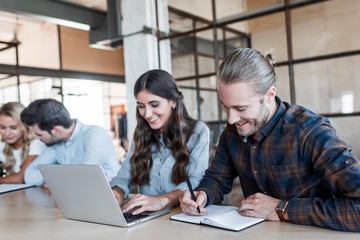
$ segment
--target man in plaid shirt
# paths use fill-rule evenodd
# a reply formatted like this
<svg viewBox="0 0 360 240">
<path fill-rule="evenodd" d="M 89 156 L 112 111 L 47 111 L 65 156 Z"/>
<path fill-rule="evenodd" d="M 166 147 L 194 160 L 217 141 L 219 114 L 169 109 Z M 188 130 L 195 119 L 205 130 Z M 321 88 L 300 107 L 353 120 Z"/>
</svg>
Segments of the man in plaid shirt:
<svg viewBox="0 0 360 240">
<path fill-rule="evenodd" d="M 204 177 L 195 192 L 196 202 L 192 201 L 190 194 L 187 190 L 180 199 L 182 210 L 186 213 L 192 215 L 199 215 L 196 209 L 199 205 L 201 211 L 200 215 L 206 215 L 205 205 L 222 203 L 223 196 L 231 191 L 233 181 L 238 175 L 245 198 L 239 205 L 239 214 L 246 216 L 258 217 L 274 221 L 281 220 L 299 224 L 311 225 L 343 231 L 360 231 L 360 161 L 352 154 L 349 146 L 338 138 L 328 119 L 312 112 L 304 107 L 288 104 L 276 96 L 276 80 L 272 54 L 263 56 L 254 49 L 243 48 L 234 50 L 225 59 L 219 69 L 219 97 L 228 115 L 228 124 L 220 137 L 218 149 Z"/>
</svg>

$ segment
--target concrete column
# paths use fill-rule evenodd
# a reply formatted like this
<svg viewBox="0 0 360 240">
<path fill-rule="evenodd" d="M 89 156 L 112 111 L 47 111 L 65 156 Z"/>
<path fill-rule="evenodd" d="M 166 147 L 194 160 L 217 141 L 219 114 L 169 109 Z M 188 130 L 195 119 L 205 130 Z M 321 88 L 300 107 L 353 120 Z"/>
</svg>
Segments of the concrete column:
<svg viewBox="0 0 360 240">
<path fill-rule="evenodd" d="M 128 136 L 129 141 L 132 141 L 133 132 L 136 125 L 136 118 L 135 114 L 136 106 L 136 100 L 133 94 L 134 85 L 139 76 L 148 70 L 160 68 L 171 72 L 171 60 L 170 45 L 169 41 L 162 41 L 160 47 L 160 52 L 161 66 L 159 66 L 159 58 L 158 43 L 156 35 L 157 24 L 156 23 L 156 13 L 155 0 L 122 0 L 122 7 L 123 16 L 122 27 L 123 31 L 122 35 L 125 35 L 124 42 L 125 81 L 127 86 L 127 98 L 128 106 L 127 110 Z M 158 0 L 159 24 L 160 31 L 165 32 L 169 32 L 167 0 Z M 153 30 L 149 33 L 145 33 L 141 32 L 145 27 Z"/>
</svg>

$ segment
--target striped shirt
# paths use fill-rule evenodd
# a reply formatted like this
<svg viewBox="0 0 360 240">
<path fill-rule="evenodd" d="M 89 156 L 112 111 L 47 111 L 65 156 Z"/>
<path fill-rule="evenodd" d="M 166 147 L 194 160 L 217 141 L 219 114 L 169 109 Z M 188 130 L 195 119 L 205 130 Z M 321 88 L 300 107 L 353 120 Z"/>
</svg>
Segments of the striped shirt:
<svg viewBox="0 0 360 240">
<path fill-rule="evenodd" d="M 221 136 L 218 149 L 206 173 L 197 190 L 205 191 L 208 196 L 208 204 L 217 204 L 223 200 L 223 195 L 231 191 L 233 179 L 239 176 L 244 196 L 247 197 L 258 192 L 268 195 L 275 198 L 290 201 L 288 211 L 290 222 L 300 224 L 311 225 L 345 231 L 360 231 L 360 162 L 351 152 L 351 148 L 338 138 L 334 129 L 327 118 L 317 115 L 303 107 L 289 104 L 276 97 L 278 108 L 271 120 L 267 123 L 256 139 L 249 137 L 240 137 L 234 125 L 227 125 Z"/>
</svg>

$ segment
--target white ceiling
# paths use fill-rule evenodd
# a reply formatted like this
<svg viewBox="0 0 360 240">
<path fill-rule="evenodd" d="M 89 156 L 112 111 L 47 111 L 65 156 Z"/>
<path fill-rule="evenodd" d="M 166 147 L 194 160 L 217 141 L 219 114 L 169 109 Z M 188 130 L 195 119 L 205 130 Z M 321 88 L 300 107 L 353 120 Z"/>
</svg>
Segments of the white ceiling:
<svg viewBox="0 0 360 240">
<path fill-rule="evenodd" d="M 8 12 L 0 11 L 0 40 L 5 41 L 11 41 L 14 37 L 16 30 L 19 26 L 24 24 L 28 26 L 35 25 L 41 25 L 45 22 L 37 18 L 28 17 L 24 15 L 12 13 Z M 104 11 L 108 10 L 107 9 L 107 0 L 58 0 L 60 1 L 67 2 L 85 7 L 92 8 Z"/>
</svg>

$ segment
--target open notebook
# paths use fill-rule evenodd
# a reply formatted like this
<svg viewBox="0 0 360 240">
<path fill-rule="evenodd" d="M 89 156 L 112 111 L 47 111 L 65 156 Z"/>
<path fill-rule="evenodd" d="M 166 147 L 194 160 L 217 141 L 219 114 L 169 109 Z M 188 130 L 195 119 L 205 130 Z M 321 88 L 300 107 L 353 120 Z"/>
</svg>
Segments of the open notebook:
<svg viewBox="0 0 360 240">
<path fill-rule="evenodd" d="M 32 187 L 35 185 L 29 184 L 0 184 L 0 193 L 2 193 L 14 191 L 26 188 Z"/>
<path fill-rule="evenodd" d="M 238 208 L 233 206 L 225 206 L 211 205 L 206 208 L 209 213 L 205 216 L 191 216 L 183 213 L 171 216 L 171 220 L 175 220 L 185 222 L 206 225 L 221 228 L 234 231 L 239 231 L 261 222 L 265 220 L 260 218 L 247 217 L 243 216 L 238 213 Z"/>
</svg>

